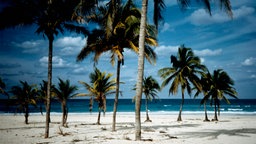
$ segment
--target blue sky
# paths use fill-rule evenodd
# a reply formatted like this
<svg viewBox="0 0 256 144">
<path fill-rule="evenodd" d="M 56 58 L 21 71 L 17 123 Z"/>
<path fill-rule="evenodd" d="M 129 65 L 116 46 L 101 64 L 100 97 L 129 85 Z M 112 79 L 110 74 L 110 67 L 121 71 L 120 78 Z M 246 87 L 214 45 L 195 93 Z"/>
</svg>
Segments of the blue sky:
<svg viewBox="0 0 256 144">
<path fill-rule="evenodd" d="M 235 87 L 238 92 L 238 98 L 256 98 L 255 92 L 256 84 L 256 12 L 256 1 L 250 0 L 232 0 L 231 3 L 234 16 L 233 19 L 229 18 L 225 12 L 219 9 L 217 3 L 213 3 L 212 16 L 210 17 L 201 6 L 193 4 L 185 11 L 181 11 L 175 0 L 166 0 L 166 8 L 164 12 L 164 23 L 160 26 L 158 40 L 159 45 L 155 48 L 158 58 L 156 65 L 150 65 L 147 61 L 145 65 L 145 76 L 152 75 L 161 84 L 162 80 L 157 75 L 157 71 L 161 68 L 170 66 L 170 55 L 176 55 L 178 47 L 182 44 L 193 49 L 194 53 L 201 58 L 202 62 L 209 68 L 210 72 L 216 69 L 224 69 L 232 78 L 235 82 Z M 0 75 L 9 88 L 19 84 L 19 80 L 26 81 L 31 84 L 38 84 L 47 79 L 47 67 L 48 41 L 41 36 L 34 33 L 36 26 L 29 27 L 20 27 L 0 31 Z M 82 62 L 76 62 L 76 57 L 84 45 L 86 45 L 86 38 L 80 35 L 72 33 L 67 33 L 56 37 L 54 42 L 53 67 L 53 83 L 57 84 L 58 78 L 67 79 L 79 87 L 79 92 L 87 92 L 78 82 L 79 80 L 89 82 L 89 73 L 92 72 L 93 66 L 92 57 L 89 57 Z M 126 82 L 121 86 L 122 96 L 119 98 L 131 98 L 136 94 L 132 89 L 136 82 L 137 74 L 137 55 L 127 50 L 124 52 L 125 62 L 121 69 L 121 81 Z M 116 74 L 116 66 L 111 66 L 108 54 L 104 54 L 97 65 L 100 70 Z M 181 98 L 180 92 L 176 96 L 168 95 L 169 85 L 159 93 L 159 98 Z M 149 7 L 149 16 L 153 10 Z M 109 97 L 114 99 L 114 96 Z"/>
</svg>

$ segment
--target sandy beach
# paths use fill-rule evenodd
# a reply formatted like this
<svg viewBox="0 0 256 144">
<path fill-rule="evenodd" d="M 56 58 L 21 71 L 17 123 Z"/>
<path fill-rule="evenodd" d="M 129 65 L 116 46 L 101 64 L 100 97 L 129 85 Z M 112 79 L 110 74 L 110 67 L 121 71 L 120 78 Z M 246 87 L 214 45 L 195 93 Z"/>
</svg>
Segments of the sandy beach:
<svg viewBox="0 0 256 144">
<path fill-rule="evenodd" d="M 183 143 L 188 144 L 200 143 L 215 144 L 219 143 L 228 144 L 235 144 L 239 143 L 244 144 L 256 144 L 256 115 L 221 115 L 219 118 L 219 122 L 203 122 L 203 115 L 194 115 L 190 114 L 183 115 L 183 122 L 176 122 L 177 115 L 160 115 L 156 114 L 150 115 L 152 122 L 142 122 L 142 141 L 134 141 L 134 120 L 135 122 L 134 114 L 128 114 L 122 113 L 117 115 L 117 132 L 111 132 L 112 114 L 106 114 L 106 116 L 101 118 L 101 125 L 95 125 L 97 118 L 97 113 L 94 114 L 70 114 L 68 118 L 68 128 L 60 126 L 61 115 L 52 115 L 51 118 L 52 122 L 50 125 L 50 133 L 49 138 L 45 139 L 44 137 L 45 125 L 45 116 L 37 115 L 31 115 L 29 118 L 29 125 L 24 124 L 24 115 L 0 115 L 0 144 L 15 144 L 19 143 L 34 144 L 45 144 L 49 143 L 60 144 L 58 143 L 66 144 L 70 144 L 74 143 L 79 144 L 93 144 L 97 143 L 114 144 L 170 144 L 168 143 L 179 144 Z M 144 114 L 142 114 L 142 120 L 145 120 Z M 208 118 L 212 118 L 211 114 Z"/>
</svg>

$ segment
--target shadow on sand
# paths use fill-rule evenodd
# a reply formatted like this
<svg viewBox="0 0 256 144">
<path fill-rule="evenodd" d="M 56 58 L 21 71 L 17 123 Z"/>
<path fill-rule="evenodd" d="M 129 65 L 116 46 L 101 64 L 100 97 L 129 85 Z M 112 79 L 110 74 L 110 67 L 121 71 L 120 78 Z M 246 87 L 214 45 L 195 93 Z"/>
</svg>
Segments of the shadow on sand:
<svg viewBox="0 0 256 144">
<path fill-rule="evenodd" d="M 190 132 L 182 133 L 180 134 L 184 134 L 188 136 L 189 137 L 211 137 L 212 139 L 216 139 L 219 137 L 217 136 L 223 135 L 234 136 L 238 136 L 249 137 L 249 136 L 245 134 L 256 134 L 256 129 L 254 128 L 243 128 L 241 129 L 235 129 L 229 130 L 223 129 L 215 130 L 207 132 Z"/>
</svg>

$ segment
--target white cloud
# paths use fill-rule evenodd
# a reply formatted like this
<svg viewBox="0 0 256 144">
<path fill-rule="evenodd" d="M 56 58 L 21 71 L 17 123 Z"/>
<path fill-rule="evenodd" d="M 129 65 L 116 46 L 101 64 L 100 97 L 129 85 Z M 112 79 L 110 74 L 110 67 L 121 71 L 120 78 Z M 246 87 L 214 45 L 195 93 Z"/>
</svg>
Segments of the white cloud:
<svg viewBox="0 0 256 144">
<path fill-rule="evenodd" d="M 198 25 L 208 25 L 216 23 L 221 23 L 226 22 L 231 20 L 224 12 L 220 11 L 214 11 L 212 12 L 212 16 L 208 16 L 210 15 L 203 9 L 200 9 L 193 12 L 188 19 L 188 22 L 189 20 L 191 24 Z M 253 13 L 254 13 L 255 9 L 251 7 L 243 6 L 241 7 L 233 10 L 233 18 L 236 19 L 243 18 Z"/>
<path fill-rule="evenodd" d="M 62 68 L 71 67 L 75 67 L 77 66 L 70 64 L 72 63 L 69 63 L 61 58 L 62 57 L 57 56 L 53 56 L 52 58 L 52 62 L 53 68 Z M 46 67 L 48 66 L 48 56 L 46 56 L 42 57 L 39 61 L 41 66 Z"/>
<path fill-rule="evenodd" d="M 64 48 L 60 50 L 60 55 L 77 55 L 80 51 L 81 49 L 76 48 L 72 47 L 64 47 Z"/>
<path fill-rule="evenodd" d="M 242 65 L 247 66 L 251 66 L 255 64 L 256 62 L 256 58 L 251 57 L 246 59 L 242 62 Z"/>
<path fill-rule="evenodd" d="M 256 79 L 256 74 L 255 76 L 254 74 L 250 76 L 251 77 L 249 78 Z"/>
<path fill-rule="evenodd" d="M 205 59 L 204 58 L 200 58 L 201 63 L 204 63 L 205 61 Z"/>
<path fill-rule="evenodd" d="M 163 45 L 156 47 L 155 51 L 157 55 L 170 55 L 170 53 L 176 53 L 179 47 L 180 46 L 168 46 Z"/>
<path fill-rule="evenodd" d="M 60 49 L 59 53 L 61 54 L 59 55 L 77 55 L 80 51 L 86 44 L 87 40 L 87 38 L 83 38 L 79 36 L 80 37 L 64 37 L 57 39 L 55 43 L 54 42 L 54 47 L 58 48 Z"/>
<path fill-rule="evenodd" d="M 233 9 L 233 13 L 235 20 L 237 18 L 241 18 L 249 15 L 253 13 L 254 13 L 255 9 L 251 7 L 243 6 L 238 9 L 234 10 Z"/>
<path fill-rule="evenodd" d="M 38 53 L 42 47 L 45 47 L 46 43 L 46 41 L 42 40 L 28 40 L 30 41 L 25 41 L 21 43 L 12 42 L 13 44 L 14 45 L 18 47 L 21 47 L 22 48 L 22 52 L 25 53 Z"/>
<path fill-rule="evenodd" d="M 222 49 L 213 50 L 207 49 L 203 49 L 205 50 L 194 50 L 195 54 L 199 56 L 213 56 L 220 55 L 222 53 Z"/>
<path fill-rule="evenodd" d="M 83 38 L 79 36 L 80 37 L 63 37 L 56 40 L 55 45 L 55 46 L 60 47 L 80 47 L 78 46 L 83 47 L 86 43 L 86 38 Z"/>
<path fill-rule="evenodd" d="M 75 74 L 84 74 L 88 73 L 87 69 L 84 67 L 79 67 L 73 70 L 74 75 Z"/>
<path fill-rule="evenodd" d="M 172 31 L 174 30 L 170 28 L 170 24 L 166 23 L 164 23 L 161 29 L 161 32 Z"/>
<path fill-rule="evenodd" d="M 33 48 L 37 47 L 44 42 L 42 41 L 44 40 L 37 40 L 33 41 L 35 40 L 31 40 L 29 41 L 25 41 L 21 43 L 15 43 L 16 46 L 23 48 Z"/>
</svg>

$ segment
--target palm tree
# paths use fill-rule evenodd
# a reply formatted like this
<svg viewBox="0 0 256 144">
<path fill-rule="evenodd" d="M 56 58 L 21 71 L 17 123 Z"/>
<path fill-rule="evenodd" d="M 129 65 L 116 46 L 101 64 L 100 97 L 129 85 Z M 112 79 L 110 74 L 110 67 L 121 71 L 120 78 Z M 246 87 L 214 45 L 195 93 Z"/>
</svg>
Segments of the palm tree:
<svg viewBox="0 0 256 144">
<path fill-rule="evenodd" d="M 200 82 L 202 89 L 200 90 L 201 89 L 197 89 L 197 92 L 196 92 L 194 97 L 196 97 L 201 93 L 203 93 L 204 97 L 207 95 L 210 89 L 211 85 L 211 80 L 210 82 L 211 76 L 211 75 L 207 69 L 205 73 L 202 73 L 201 77 Z M 207 107 L 206 109 L 207 100 L 205 100 L 204 102 L 203 100 L 205 115 L 205 120 L 203 120 L 207 122 L 211 120 L 208 119 L 207 112 Z"/>
<path fill-rule="evenodd" d="M 33 1 L 35 0 L 21 1 L 12 0 L 8 2 L 8 6 L 3 9 L 0 14 L 0 19 L 4 19 L 4 21 L 0 23 L 0 30 L 3 29 L 17 26 L 28 25 L 37 25 L 36 33 L 47 37 L 49 43 L 48 64 L 48 74 L 47 97 L 46 121 L 45 134 L 45 138 L 48 138 L 49 134 L 49 128 L 50 106 L 50 98 L 52 78 L 52 60 L 53 42 L 55 37 L 60 33 L 64 33 L 64 29 L 77 32 L 86 35 L 88 32 L 85 27 L 76 26 L 72 24 L 72 18 L 76 19 L 80 22 L 82 18 L 81 14 L 89 14 L 94 7 L 95 9 L 95 4 L 98 0 L 89 0 L 85 1 L 77 0 L 41 0 Z"/>
<path fill-rule="evenodd" d="M 136 96 L 135 113 L 136 120 L 135 121 L 135 139 L 137 140 L 141 140 L 141 130 L 140 109 L 142 93 L 142 86 L 144 67 L 144 46 L 145 36 L 145 25 L 147 17 L 147 14 L 148 0 L 142 0 L 142 13 L 140 29 L 139 49 L 138 67 L 137 82 Z M 158 21 L 162 19 L 161 11 L 165 6 L 163 0 L 154 0 L 154 21 L 157 28 L 158 26 Z M 227 14 L 231 17 L 233 16 L 231 8 L 230 0 L 220 0 L 220 8 L 224 8 Z M 211 8 L 210 1 L 208 0 L 201 0 L 196 2 L 204 3 L 203 4 L 207 12 L 211 15 Z M 177 0 L 177 1 L 181 6 L 184 10 L 186 8 L 190 5 L 190 0 Z"/>
<path fill-rule="evenodd" d="M 42 116 L 43 114 L 42 102 L 45 106 L 45 111 L 46 109 L 46 107 L 47 103 L 46 105 L 47 99 L 46 100 L 47 96 L 47 82 L 43 80 L 42 82 L 44 83 L 40 83 L 40 88 L 38 92 L 40 94 L 37 96 L 37 100 L 40 104 L 40 110 Z"/>
<path fill-rule="evenodd" d="M 10 99 L 8 92 L 4 89 L 6 89 L 6 85 L 4 81 L 3 81 L 1 77 L 0 78 L 0 95 L 8 96 L 7 97 L 8 100 L 6 106 L 7 104 L 7 110 L 9 113 L 9 107 L 10 103 L 9 99 Z"/>
<path fill-rule="evenodd" d="M 5 90 L 4 90 L 6 86 L 4 82 L 3 83 L 1 76 L 0 78 L 0 93 L 3 94 L 5 93 Z"/>
<path fill-rule="evenodd" d="M 39 102 L 44 104 L 45 106 L 45 111 L 47 108 L 46 109 L 47 101 L 47 81 L 43 80 L 41 84 L 40 82 L 40 88 L 38 92 L 39 94 L 37 97 L 37 101 L 39 101 Z M 51 87 L 51 99 L 55 96 L 55 92 L 54 94 L 53 90 L 55 86 L 53 84 Z M 43 116 L 43 114 L 42 105 L 40 105 L 40 111 Z M 50 123 L 50 120 L 49 121 Z"/>
<path fill-rule="evenodd" d="M 202 99 L 201 104 L 205 102 L 207 100 L 211 98 L 211 104 L 214 103 L 214 109 L 215 113 L 213 121 L 218 121 L 217 112 L 217 108 L 220 115 L 220 110 L 219 112 L 220 106 L 220 102 L 223 98 L 227 104 L 230 104 L 230 101 L 224 96 L 227 95 L 237 99 L 237 93 L 234 87 L 233 88 L 234 82 L 229 76 L 226 72 L 221 69 L 216 69 L 218 70 L 214 70 L 213 74 L 208 77 L 209 78 L 208 81 L 210 81 L 210 88 L 208 91 L 207 95 Z"/>
<path fill-rule="evenodd" d="M 182 94 L 182 98 L 180 108 L 179 115 L 177 121 L 182 121 L 181 115 L 184 102 L 185 91 L 185 89 L 190 96 L 192 90 L 191 86 L 191 82 L 197 89 L 201 90 L 201 86 L 199 82 L 199 79 L 197 75 L 201 73 L 205 70 L 205 66 L 201 65 L 200 58 L 194 55 L 194 54 L 191 48 L 187 48 L 183 45 L 179 47 L 177 57 L 176 57 L 172 55 L 171 58 L 172 67 L 166 67 L 159 70 L 158 73 L 163 80 L 164 80 L 161 86 L 161 87 L 165 87 L 166 86 L 172 81 L 172 83 L 169 89 L 169 94 L 171 93 L 175 95 L 177 94 L 179 87 L 180 86 Z"/>
<path fill-rule="evenodd" d="M 149 117 L 148 112 L 148 100 L 151 100 L 156 98 L 157 96 L 157 92 L 160 91 L 160 87 L 157 81 L 151 76 L 147 77 L 146 76 L 143 80 L 143 92 L 145 96 L 145 104 L 146 114 L 146 118 L 145 122 L 152 122 Z"/>
<path fill-rule="evenodd" d="M 113 18 L 110 23 L 108 15 L 111 8 L 99 7 L 100 14 L 94 20 L 100 24 L 101 29 L 95 29 L 90 35 L 89 33 L 87 44 L 82 50 L 77 57 L 77 60 L 80 61 L 82 60 L 90 54 L 94 52 L 94 60 L 97 64 L 99 58 L 103 53 L 107 52 L 111 52 L 111 60 L 112 66 L 115 62 L 115 59 L 117 59 L 117 72 L 116 82 L 117 80 L 116 93 L 113 111 L 113 116 L 112 131 L 115 131 L 116 115 L 119 92 L 120 74 L 121 64 L 124 64 L 124 49 L 127 48 L 137 53 L 139 52 L 138 45 L 139 34 L 138 32 L 140 23 L 139 25 L 140 14 L 139 10 L 135 8 L 131 0 L 128 0 L 125 5 L 118 5 L 116 8 L 116 12 Z M 156 46 L 157 44 L 155 37 L 155 30 L 153 26 L 147 25 L 146 38 L 146 50 L 145 55 L 147 59 L 148 59 L 150 63 L 155 63 L 156 55 L 153 50 L 150 46 Z"/>
<path fill-rule="evenodd" d="M 78 94 L 74 92 L 79 89 L 74 85 L 70 85 L 70 81 L 69 80 L 63 81 L 63 80 L 59 78 L 58 88 L 57 86 L 57 88 L 53 88 L 54 93 L 55 93 L 57 98 L 61 104 L 62 112 L 62 126 L 68 126 L 66 125 L 68 114 L 67 101 L 68 99 L 76 96 Z"/>
<path fill-rule="evenodd" d="M 115 93 L 116 85 L 116 83 L 114 79 L 110 80 L 110 79 L 112 76 L 112 74 L 104 72 L 101 72 L 99 69 L 95 68 L 93 73 L 90 74 L 90 83 L 79 81 L 88 91 L 90 93 L 86 94 L 80 94 L 80 96 L 89 96 L 92 98 L 93 96 L 98 103 L 98 115 L 97 124 L 100 125 L 100 121 L 101 111 L 103 110 L 105 115 L 106 109 L 106 96 Z M 94 103 L 90 102 L 91 105 Z"/>
<path fill-rule="evenodd" d="M 23 85 L 21 86 L 13 86 L 11 89 L 11 93 L 13 94 L 13 98 L 17 100 L 18 109 L 22 111 L 25 115 L 25 124 L 28 124 L 29 110 L 29 105 L 32 105 L 36 107 L 36 97 L 38 94 L 37 90 L 36 85 L 30 85 L 25 81 L 26 82 L 22 81 L 19 82 Z"/>
<path fill-rule="evenodd" d="M 0 94 L 2 94 L 8 96 L 8 100 L 9 99 L 9 95 L 8 94 L 5 90 L 6 89 L 6 85 L 4 81 L 3 81 L 1 77 L 0 78 Z"/>
</svg>

